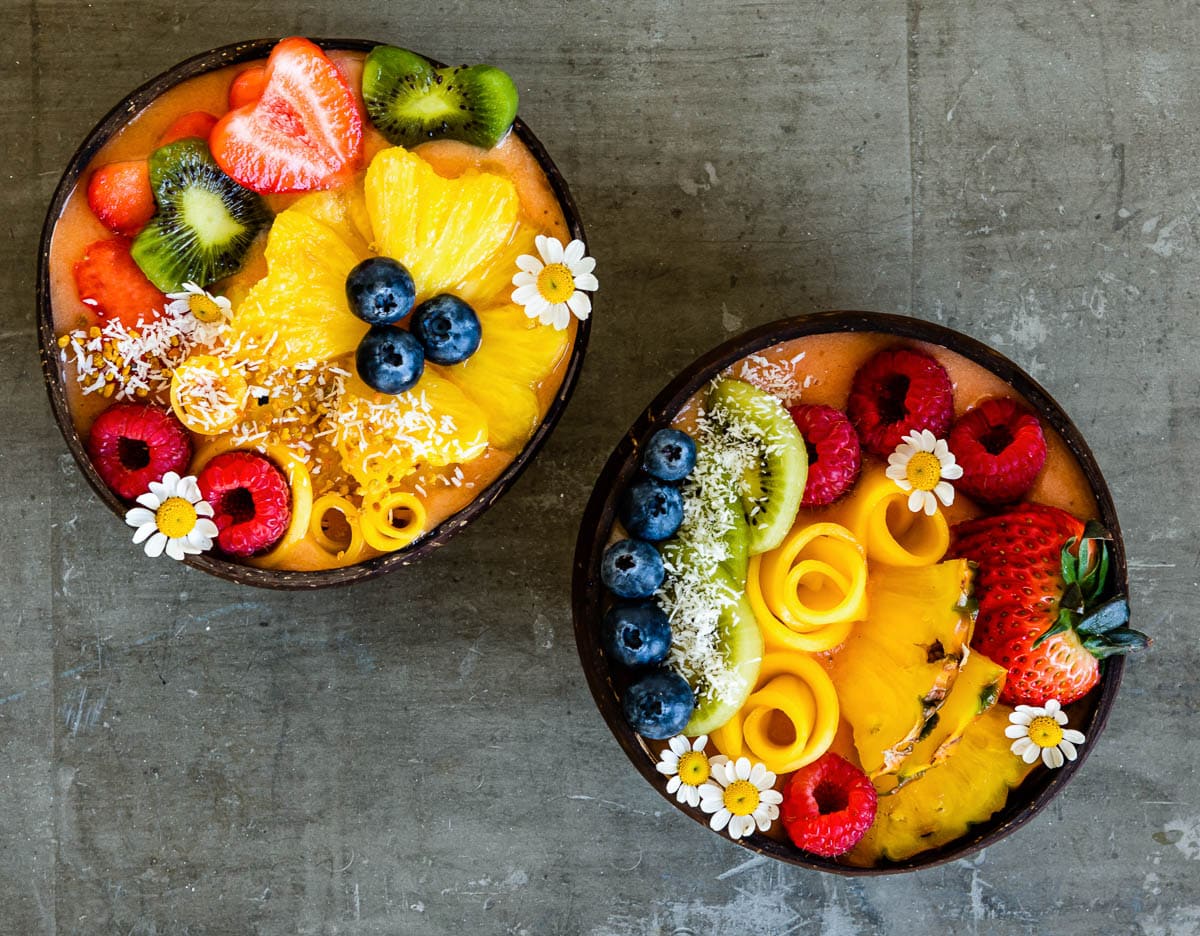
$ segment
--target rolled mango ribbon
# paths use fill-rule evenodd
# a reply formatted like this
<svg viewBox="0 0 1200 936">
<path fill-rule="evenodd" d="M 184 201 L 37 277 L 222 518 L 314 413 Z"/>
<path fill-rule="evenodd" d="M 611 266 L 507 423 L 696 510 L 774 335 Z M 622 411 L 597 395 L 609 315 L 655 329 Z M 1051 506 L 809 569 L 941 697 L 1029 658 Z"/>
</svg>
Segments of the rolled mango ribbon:
<svg viewBox="0 0 1200 936">
<path fill-rule="evenodd" d="M 311 537 L 322 549 L 343 564 L 352 564 L 359 559 L 365 547 L 365 541 L 358 508 L 344 496 L 331 492 L 321 496 L 313 504 L 309 530 Z M 348 543 L 338 542 L 329 537 L 323 526 L 324 517 L 331 511 L 341 513 L 350 531 L 350 539 Z"/>
<path fill-rule="evenodd" d="M 866 612 L 867 561 L 863 548 L 849 530 L 835 523 L 819 522 L 795 527 L 776 550 L 751 559 L 747 579 L 747 595 L 769 648 L 809 652 L 819 652 L 831 649 L 845 640 L 854 621 L 863 619 Z"/>
<path fill-rule="evenodd" d="M 829 676 L 815 659 L 803 653 L 782 651 L 766 653 L 762 662 L 757 688 L 734 717 L 710 736 L 721 752 L 732 759 L 745 755 L 759 759 L 771 771 L 780 774 L 794 771 L 816 760 L 830 748 L 838 730 L 840 710 L 836 690 Z"/>
<path fill-rule="evenodd" d="M 363 536 L 368 545 L 383 552 L 393 552 L 410 544 L 425 531 L 427 516 L 424 504 L 416 494 L 408 491 L 381 489 L 364 494 L 359 520 Z"/>
<path fill-rule="evenodd" d="M 942 560 L 949 546 L 950 536 L 948 524 L 941 509 L 932 516 L 910 511 L 907 506 L 908 494 L 879 470 L 864 474 L 851 496 L 841 505 L 834 509 L 833 517 L 846 526 L 863 546 L 869 559 L 893 566 L 908 567 L 932 565 Z"/>
</svg>

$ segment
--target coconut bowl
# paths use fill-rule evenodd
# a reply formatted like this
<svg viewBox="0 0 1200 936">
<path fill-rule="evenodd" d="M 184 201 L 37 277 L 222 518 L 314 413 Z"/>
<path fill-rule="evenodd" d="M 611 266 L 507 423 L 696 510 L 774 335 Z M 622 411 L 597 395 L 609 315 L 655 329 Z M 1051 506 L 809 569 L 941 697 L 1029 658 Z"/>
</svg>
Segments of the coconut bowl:
<svg viewBox="0 0 1200 936">
<path fill-rule="evenodd" d="M 63 371 L 59 360 L 51 300 L 51 244 L 55 227 L 67 200 L 99 150 L 136 115 L 170 89 L 191 78 L 232 65 L 266 59 L 279 38 L 264 38 L 224 46 L 193 56 L 143 84 L 122 100 L 88 133 L 68 163 L 51 197 L 39 245 L 36 303 L 37 327 L 42 368 L 54 418 L 79 469 L 102 502 L 121 520 L 129 506 L 110 491 L 93 466 L 69 410 Z M 346 567 L 320 571 L 291 571 L 259 568 L 234 562 L 211 553 L 187 557 L 186 564 L 229 581 L 266 588 L 303 590 L 350 584 L 381 575 L 424 559 L 485 512 L 510 489 L 546 441 L 563 412 L 577 383 L 590 333 L 591 320 L 579 322 L 561 383 L 545 416 L 517 457 L 464 508 L 429 530 L 407 548 Z M 531 129 L 518 117 L 512 130 L 539 163 L 561 208 L 571 237 L 586 241 L 584 226 L 565 179 Z M 366 53 L 387 40 L 313 38 L 313 42 L 327 50 L 346 50 Z M 129 531 L 121 524 L 113 532 L 124 537 Z"/>
<path fill-rule="evenodd" d="M 665 741 L 648 742 L 634 732 L 621 714 L 620 695 L 629 679 L 607 660 L 599 634 L 599 623 L 610 602 L 600 578 L 601 558 L 616 519 L 620 494 L 635 476 L 642 447 L 656 431 L 669 426 L 686 401 L 713 379 L 746 356 L 791 339 L 828 333 L 872 332 L 945 347 L 999 376 L 1026 399 L 1043 422 L 1059 434 L 1083 471 L 1098 506 L 1100 520 L 1112 534 L 1113 583 L 1117 594 L 1128 594 L 1128 574 L 1125 551 L 1113 499 L 1095 458 L 1077 427 L 1046 389 L 1008 358 L 971 337 L 936 324 L 904 316 L 872 312 L 832 311 L 778 320 L 735 337 L 693 362 L 664 388 L 620 440 L 601 471 L 583 516 L 573 564 L 572 607 L 577 647 L 584 674 L 601 715 L 635 769 L 673 806 L 706 828 L 710 817 L 697 809 L 677 803 L 654 766 Z M 1037 768 L 1010 795 L 1003 809 L 956 840 L 903 861 L 860 867 L 802 852 L 787 841 L 756 833 L 735 843 L 742 848 L 792 865 L 843 875 L 862 876 L 900 873 L 940 865 L 966 856 L 997 843 L 1034 818 L 1065 788 L 1082 768 L 1103 729 L 1116 698 L 1124 667 L 1121 656 L 1102 660 L 1100 684 L 1072 708 L 1072 726 L 1083 731 L 1089 742 L 1080 748 L 1078 759 L 1054 771 Z"/>
</svg>

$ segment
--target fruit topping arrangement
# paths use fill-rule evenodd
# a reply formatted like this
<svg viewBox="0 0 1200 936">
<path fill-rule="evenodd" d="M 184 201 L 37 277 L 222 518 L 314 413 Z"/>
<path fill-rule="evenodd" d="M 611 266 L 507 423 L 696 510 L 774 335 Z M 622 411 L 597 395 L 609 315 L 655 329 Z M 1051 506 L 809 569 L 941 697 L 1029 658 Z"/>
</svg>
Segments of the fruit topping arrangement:
<svg viewBox="0 0 1200 936">
<path fill-rule="evenodd" d="M 380 46 L 368 54 L 324 50 L 304 38 L 279 41 L 267 60 L 190 79 L 137 116 L 138 134 L 120 133 L 102 152 L 58 221 L 53 255 L 68 274 L 54 296 L 58 347 L 75 417 L 99 477 L 131 507 L 127 518 L 149 554 L 182 558 L 211 548 L 230 561 L 299 571 L 335 568 L 406 548 L 473 500 L 517 457 L 542 420 L 564 371 L 577 323 L 590 316 L 595 263 L 569 234 L 561 207 L 535 157 L 512 132 L 519 97 L 511 78 L 492 66 L 439 68 L 408 50 Z M 661 504 L 638 506 L 647 534 L 664 530 Z"/>
<path fill-rule="evenodd" d="M 676 800 L 734 839 L 763 834 L 789 842 L 799 853 L 866 867 L 906 860 L 951 842 L 994 815 L 1033 770 L 1058 768 L 1077 758 L 1090 703 L 1105 657 L 1147 647 L 1148 637 L 1127 627 L 1129 604 L 1116 590 L 1109 534 L 1094 520 L 1079 519 L 1065 507 L 1096 509 L 1085 479 L 1066 446 L 1011 389 L 979 366 L 940 347 L 902 345 L 883 336 L 826 335 L 788 342 L 732 366 L 641 446 L 638 472 L 617 496 L 617 517 L 599 571 L 610 596 L 598 634 L 624 714 Z"/>
</svg>

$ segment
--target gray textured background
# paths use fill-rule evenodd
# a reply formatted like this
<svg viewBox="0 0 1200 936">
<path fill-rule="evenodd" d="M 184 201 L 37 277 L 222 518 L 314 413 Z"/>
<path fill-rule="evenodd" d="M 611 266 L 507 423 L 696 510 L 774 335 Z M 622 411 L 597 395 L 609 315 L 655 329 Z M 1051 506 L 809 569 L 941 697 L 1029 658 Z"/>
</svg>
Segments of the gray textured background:
<svg viewBox="0 0 1200 936">
<path fill-rule="evenodd" d="M 0 249 L 0 859 L 0 932 L 7 934 L 609 934 L 978 932 L 982 933 L 1200 933 L 1200 806 L 1195 726 L 1200 673 L 1195 610 L 1200 218 L 1198 4 L 1167 0 L 1111 2 L 666 2 L 617 4 L 413 2 L 2 2 L 0 16 L 4 231 Z M 607 451 L 670 374 L 731 333 L 787 313 L 840 307 L 905 311 L 959 328 L 1002 349 L 1046 384 L 1088 435 L 1118 499 L 1130 551 L 1137 625 L 1157 636 L 1155 651 L 1132 664 L 1110 726 L 1078 780 L 1039 820 L 981 856 L 924 874 L 851 882 L 764 863 L 672 811 L 626 762 L 595 711 L 577 668 L 567 605 L 570 553 L 582 505 Z M 31 319 L 36 239 L 55 180 L 82 135 L 130 88 L 189 54 L 238 39 L 289 32 L 379 37 L 449 60 L 491 60 L 517 77 L 524 113 L 571 180 L 590 232 L 602 284 L 590 357 L 574 402 L 539 460 L 491 514 L 420 567 L 349 590 L 294 596 L 241 589 L 165 561 L 148 562 L 84 485 L 52 423 L 37 364 Z"/>
</svg>

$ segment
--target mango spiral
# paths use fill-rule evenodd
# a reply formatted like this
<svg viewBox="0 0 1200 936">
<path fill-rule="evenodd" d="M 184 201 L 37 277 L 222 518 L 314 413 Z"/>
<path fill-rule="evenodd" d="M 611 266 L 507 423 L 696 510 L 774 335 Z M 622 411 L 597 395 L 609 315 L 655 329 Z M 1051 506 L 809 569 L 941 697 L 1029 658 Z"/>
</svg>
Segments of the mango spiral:
<svg viewBox="0 0 1200 936">
<path fill-rule="evenodd" d="M 831 679 L 816 659 L 806 654 L 792 651 L 775 651 L 764 656 L 755 690 L 734 717 L 710 736 L 718 750 L 732 759 L 745 755 L 761 761 L 768 769 L 778 774 L 792 772 L 814 761 L 830 749 L 838 728 L 840 709 L 836 690 Z"/>
<path fill-rule="evenodd" d="M 865 473 L 854 491 L 832 514 L 838 521 L 846 526 L 863 546 L 869 559 L 891 566 L 906 567 L 930 566 L 942 560 L 949 546 L 949 526 L 941 509 L 932 516 L 910 511 L 907 506 L 908 494 L 879 470 Z"/>
<path fill-rule="evenodd" d="M 747 579 L 747 595 L 763 633 L 768 648 L 809 652 L 821 652 L 837 646 L 846 639 L 854 621 L 862 619 L 866 612 L 867 563 L 864 550 L 850 530 L 835 523 L 822 522 L 796 526 L 777 549 L 751 559 Z"/>
</svg>

